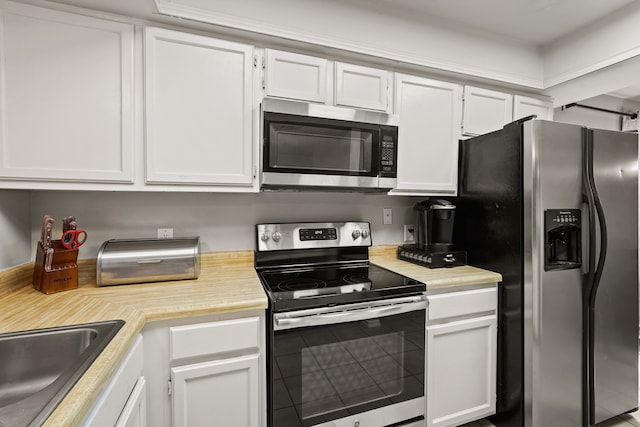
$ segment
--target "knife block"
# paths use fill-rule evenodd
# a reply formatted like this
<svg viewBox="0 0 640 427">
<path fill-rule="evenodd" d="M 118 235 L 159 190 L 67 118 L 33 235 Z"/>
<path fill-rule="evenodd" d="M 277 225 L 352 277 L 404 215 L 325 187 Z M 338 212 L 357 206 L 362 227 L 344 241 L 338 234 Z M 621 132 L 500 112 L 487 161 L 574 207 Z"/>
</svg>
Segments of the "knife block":
<svg viewBox="0 0 640 427">
<path fill-rule="evenodd" d="M 34 265 L 33 286 L 38 291 L 48 294 L 78 288 L 78 268 L 77 263 L 78 249 L 65 249 L 60 240 L 52 240 L 51 245 L 53 250 L 50 268 L 46 266 L 47 257 L 47 253 L 40 241 L 37 244 L 36 257 Z"/>
</svg>

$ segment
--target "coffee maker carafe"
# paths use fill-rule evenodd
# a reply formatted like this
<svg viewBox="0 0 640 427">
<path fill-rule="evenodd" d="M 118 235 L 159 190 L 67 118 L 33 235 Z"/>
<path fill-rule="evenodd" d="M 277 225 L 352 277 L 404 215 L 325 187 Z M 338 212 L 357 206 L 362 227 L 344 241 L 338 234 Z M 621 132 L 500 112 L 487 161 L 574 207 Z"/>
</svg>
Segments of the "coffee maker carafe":
<svg viewBox="0 0 640 427">
<path fill-rule="evenodd" d="M 415 217 L 414 234 L 416 241 L 417 249 L 430 252 L 448 252 L 453 249 L 452 234 L 456 207 L 451 202 L 441 199 L 431 199 L 418 203 L 414 207 Z"/>
</svg>

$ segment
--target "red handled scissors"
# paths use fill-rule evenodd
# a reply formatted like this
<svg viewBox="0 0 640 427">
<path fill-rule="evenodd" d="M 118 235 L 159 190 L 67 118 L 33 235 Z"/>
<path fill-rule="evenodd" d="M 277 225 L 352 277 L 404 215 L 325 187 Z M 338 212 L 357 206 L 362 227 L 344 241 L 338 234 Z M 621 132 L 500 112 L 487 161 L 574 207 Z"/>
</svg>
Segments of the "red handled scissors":
<svg viewBox="0 0 640 427">
<path fill-rule="evenodd" d="M 79 229 L 69 229 L 63 233 L 61 240 L 62 245 L 67 249 L 76 249 L 83 245 L 87 238 L 87 234 L 85 230 Z"/>
</svg>

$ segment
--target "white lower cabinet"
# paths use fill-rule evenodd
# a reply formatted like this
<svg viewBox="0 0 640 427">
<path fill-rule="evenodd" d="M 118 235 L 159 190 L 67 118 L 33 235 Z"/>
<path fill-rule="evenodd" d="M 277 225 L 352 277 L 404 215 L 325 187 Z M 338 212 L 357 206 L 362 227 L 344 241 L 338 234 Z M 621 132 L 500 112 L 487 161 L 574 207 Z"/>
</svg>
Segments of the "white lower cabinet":
<svg viewBox="0 0 640 427">
<path fill-rule="evenodd" d="M 95 403 L 93 407 L 80 425 L 88 427 L 142 427 L 146 426 L 146 396 L 145 379 L 143 375 L 144 353 L 142 336 L 137 336 L 129 352 L 125 357 Z"/>
<path fill-rule="evenodd" d="M 115 426 L 116 427 L 142 427 L 146 426 L 146 380 L 142 375 L 138 380 Z"/>
<path fill-rule="evenodd" d="M 491 287 L 476 290 L 453 292 L 429 296 L 429 311 L 427 325 L 426 352 L 426 366 L 427 426 L 456 426 L 494 414 L 496 404 L 497 312 L 497 287 Z"/>
<path fill-rule="evenodd" d="M 202 426 L 211 425 L 211 420 L 217 420 L 221 425 L 243 427 L 259 427 L 259 353 L 245 356 L 221 360 L 212 361 L 172 368 L 171 375 L 173 386 L 172 402 L 174 426 Z"/>
<path fill-rule="evenodd" d="M 149 425 L 157 426 L 194 427 L 215 425 L 241 427 L 258 427 L 266 425 L 266 376 L 264 352 L 265 344 L 264 311 L 252 311 L 179 320 L 149 323 L 142 332 L 149 345 L 145 347 L 145 378 L 149 381 L 147 421 Z"/>
</svg>

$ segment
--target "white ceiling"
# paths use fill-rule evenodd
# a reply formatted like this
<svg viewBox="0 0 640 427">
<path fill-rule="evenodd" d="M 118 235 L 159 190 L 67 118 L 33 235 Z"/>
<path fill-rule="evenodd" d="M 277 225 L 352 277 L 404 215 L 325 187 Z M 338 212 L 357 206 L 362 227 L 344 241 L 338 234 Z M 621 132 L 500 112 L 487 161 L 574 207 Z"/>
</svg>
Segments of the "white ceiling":
<svg viewBox="0 0 640 427">
<path fill-rule="evenodd" d="M 540 47 L 593 23 L 637 1 L 638 0 L 355 0 L 364 4 L 387 3 L 414 14 L 420 14 L 431 19 L 438 18 L 444 23 L 463 25 L 467 28 L 471 28 L 522 41 Z"/>
<path fill-rule="evenodd" d="M 416 16 L 422 16 L 426 20 L 439 22 L 444 25 L 472 29 L 495 36 L 513 39 L 541 49 L 546 45 L 616 14 L 625 14 L 625 8 L 637 6 L 639 0 L 340 0 L 362 5 L 392 5 L 394 9 Z M 637 86 L 625 87 L 607 94 L 624 100 L 640 103 L 640 80 Z"/>
</svg>

